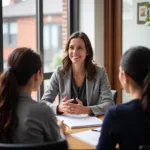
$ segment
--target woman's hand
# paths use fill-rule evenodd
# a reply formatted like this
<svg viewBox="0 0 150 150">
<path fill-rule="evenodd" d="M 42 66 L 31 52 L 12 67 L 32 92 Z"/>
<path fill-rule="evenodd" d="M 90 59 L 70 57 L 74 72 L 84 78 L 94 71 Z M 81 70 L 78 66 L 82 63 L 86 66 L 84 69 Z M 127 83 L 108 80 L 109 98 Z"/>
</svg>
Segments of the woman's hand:
<svg viewBox="0 0 150 150">
<path fill-rule="evenodd" d="M 69 108 L 67 112 L 67 113 L 72 114 L 82 114 L 84 106 L 83 105 L 82 101 L 77 98 L 76 99 L 76 100 L 78 104 L 71 103 L 69 104 Z"/>
<path fill-rule="evenodd" d="M 66 127 L 63 121 L 62 119 L 62 121 L 58 121 L 58 125 L 60 129 L 60 132 L 64 134 L 66 130 Z"/>
<path fill-rule="evenodd" d="M 82 101 L 77 98 L 76 97 L 76 101 L 79 103 L 77 104 L 70 103 L 69 106 L 69 108 L 67 112 L 67 113 L 72 114 L 91 114 L 92 112 L 90 108 L 91 107 L 87 107 L 83 106 L 83 105 Z"/>
<path fill-rule="evenodd" d="M 63 98 L 61 103 L 62 104 L 58 105 L 58 112 L 68 113 L 66 112 L 68 112 L 70 103 L 74 100 L 73 99 L 69 99 L 69 101 L 67 96 Z"/>
<path fill-rule="evenodd" d="M 78 104 L 71 103 L 75 100 L 73 99 L 67 100 L 67 95 L 66 97 L 62 99 L 62 103 L 58 106 L 58 110 L 59 112 L 63 112 L 65 114 L 92 114 L 91 108 L 89 107 L 83 106 L 83 105 L 82 101 L 77 98 L 76 99 L 76 100 Z"/>
</svg>

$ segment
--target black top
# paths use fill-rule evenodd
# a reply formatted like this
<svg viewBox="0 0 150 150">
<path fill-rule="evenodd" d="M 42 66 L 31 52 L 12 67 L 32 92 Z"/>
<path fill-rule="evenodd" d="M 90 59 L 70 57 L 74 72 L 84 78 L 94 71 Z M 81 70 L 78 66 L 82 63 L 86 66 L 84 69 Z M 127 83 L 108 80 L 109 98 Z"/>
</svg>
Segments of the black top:
<svg viewBox="0 0 150 150">
<path fill-rule="evenodd" d="M 76 98 L 77 98 L 82 101 L 83 105 L 86 106 L 87 106 L 86 93 L 86 77 L 85 77 L 83 82 L 81 86 L 82 87 L 77 88 L 75 82 L 74 78 L 73 77 L 72 75 L 71 86 L 71 98 L 74 99 L 73 103 L 77 103 Z"/>
<path fill-rule="evenodd" d="M 124 104 L 117 105 L 108 109 L 107 113 L 105 115 L 104 122 L 103 122 L 101 134 L 97 148 L 97 150 L 115 150 L 116 145 L 118 142 L 119 146 L 119 150 L 138 150 L 139 146 L 142 145 L 149 145 L 150 143 L 150 123 L 149 119 L 145 117 L 141 102 L 142 101 L 137 99 Z"/>
</svg>

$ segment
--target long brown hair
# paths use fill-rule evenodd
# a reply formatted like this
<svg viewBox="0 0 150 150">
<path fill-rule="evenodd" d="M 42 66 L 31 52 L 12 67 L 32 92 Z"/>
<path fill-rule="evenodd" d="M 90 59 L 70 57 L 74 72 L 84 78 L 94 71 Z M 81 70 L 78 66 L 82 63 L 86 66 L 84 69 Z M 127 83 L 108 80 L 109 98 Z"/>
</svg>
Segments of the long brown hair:
<svg viewBox="0 0 150 150">
<path fill-rule="evenodd" d="M 8 59 L 8 69 L 1 74 L 0 77 L 0 138 L 1 142 L 10 142 L 11 140 L 11 135 L 12 130 L 16 127 L 17 123 L 16 108 L 18 100 L 19 86 L 25 86 L 32 75 L 42 68 L 42 63 L 39 55 L 29 48 L 23 47 L 22 48 L 18 48 L 13 51 L 10 55 Z"/>
<path fill-rule="evenodd" d="M 126 51 L 121 60 L 121 66 L 124 71 L 135 81 L 138 86 L 140 86 L 143 91 L 142 96 L 142 103 L 146 116 L 148 116 L 150 120 L 150 49 L 146 47 L 142 46 L 138 46 L 136 47 L 132 47 L 127 51 Z"/>
<path fill-rule="evenodd" d="M 93 51 L 90 40 L 89 39 L 87 35 L 83 32 L 74 32 L 70 37 L 66 45 L 65 51 L 67 55 L 64 58 L 62 62 L 63 64 L 63 70 L 62 70 L 64 77 L 66 76 L 70 67 L 72 62 L 71 61 L 68 54 L 69 44 L 70 46 L 70 41 L 74 38 L 80 38 L 84 41 L 86 48 L 88 54 L 85 61 L 85 68 L 87 72 L 87 78 L 90 80 L 94 79 L 94 75 L 96 74 L 96 69 L 95 65 L 96 66 L 93 62 Z"/>
</svg>

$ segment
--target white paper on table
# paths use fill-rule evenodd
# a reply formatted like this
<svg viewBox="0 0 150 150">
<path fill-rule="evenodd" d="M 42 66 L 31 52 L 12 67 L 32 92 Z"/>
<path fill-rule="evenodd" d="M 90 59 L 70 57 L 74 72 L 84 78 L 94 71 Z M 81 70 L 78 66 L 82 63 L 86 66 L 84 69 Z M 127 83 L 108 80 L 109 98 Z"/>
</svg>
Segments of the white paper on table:
<svg viewBox="0 0 150 150">
<path fill-rule="evenodd" d="M 66 115 L 57 115 L 57 119 L 60 120 L 64 120 L 64 123 L 71 128 L 78 128 L 85 127 L 98 126 L 102 125 L 103 121 L 102 120 L 97 118 L 98 117 L 86 115 L 85 114 L 75 115 L 68 114 Z"/>
<path fill-rule="evenodd" d="M 83 141 L 88 143 L 89 144 L 96 146 L 97 146 L 99 140 L 100 134 L 102 132 L 96 132 L 91 130 L 87 130 L 85 131 L 84 131 L 76 133 L 71 134 L 72 136 Z M 95 129 L 99 130 L 102 128 L 97 128 Z"/>
</svg>

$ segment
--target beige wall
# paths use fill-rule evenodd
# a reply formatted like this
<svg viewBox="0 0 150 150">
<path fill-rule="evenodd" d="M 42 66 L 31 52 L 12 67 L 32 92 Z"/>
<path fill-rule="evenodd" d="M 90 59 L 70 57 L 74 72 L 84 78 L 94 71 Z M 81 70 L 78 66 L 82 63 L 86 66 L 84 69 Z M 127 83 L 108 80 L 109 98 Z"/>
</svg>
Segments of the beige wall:
<svg viewBox="0 0 150 150">
<path fill-rule="evenodd" d="M 94 51 L 94 59 L 98 65 L 104 65 L 104 0 L 81 0 L 80 3 L 80 11 L 79 9 L 80 14 L 79 19 L 80 17 L 79 24 L 80 22 L 79 27 L 80 31 L 82 31 L 86 33 L 89 37 Z"/>
</svg>

